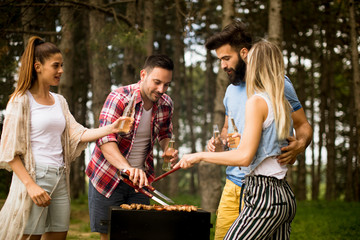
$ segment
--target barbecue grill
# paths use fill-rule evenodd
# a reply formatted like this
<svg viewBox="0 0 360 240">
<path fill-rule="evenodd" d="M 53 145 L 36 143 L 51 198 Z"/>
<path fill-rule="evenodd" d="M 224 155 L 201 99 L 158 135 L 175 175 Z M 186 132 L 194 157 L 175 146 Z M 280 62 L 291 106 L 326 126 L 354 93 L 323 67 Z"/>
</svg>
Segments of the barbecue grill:
<svg viewBox="0 0 360 240">
<path fill-rule="evenodd" d="M 160 211 L 154 210 L 129 210 L 113 206 L 115 207 L 110 207 L 109 234 L 110 240 L 161 240 L 209 240 L 210 236 L 210 229 L 212 225 L 210 222 L 211 213 L 200 209 L 197 211 L 186 212 L 182 211 L 168 211 L 164 210 Z"/>
</svg>

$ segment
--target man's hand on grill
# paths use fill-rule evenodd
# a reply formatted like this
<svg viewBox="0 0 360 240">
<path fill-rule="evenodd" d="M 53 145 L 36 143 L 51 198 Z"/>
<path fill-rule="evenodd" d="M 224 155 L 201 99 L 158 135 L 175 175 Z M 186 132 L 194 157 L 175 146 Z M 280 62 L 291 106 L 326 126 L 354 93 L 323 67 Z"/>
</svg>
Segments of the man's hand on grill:
<svg viewBox="0 0 360 240">
<path fill-rule="evenodd" d="M 141 188 L 149 185 L 146 174 L 143 170 L 136 168 L 127 168 L 128 171 L 129 169 L 129 179 L 135 184 L 133 185 L 138 185 L 140 189 Z"/>
</svg>

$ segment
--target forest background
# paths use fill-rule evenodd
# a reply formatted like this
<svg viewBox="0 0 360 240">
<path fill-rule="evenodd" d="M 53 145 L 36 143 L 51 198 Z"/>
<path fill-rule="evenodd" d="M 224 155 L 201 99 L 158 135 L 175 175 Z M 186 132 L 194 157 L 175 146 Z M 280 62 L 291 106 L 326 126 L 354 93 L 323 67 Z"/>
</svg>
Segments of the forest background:
<svg viewBox="0 0 360 240">
<path fill-rule="evenodd" d="M 206 51 L 204 44 L 207 38 L 235 19 L 244 21 L 257 39 L 266 38 L 278 44 L 283 51 L 287 74 L 293 83 L 314 132 L 313 140 L 306 151 L 290 169 L 287 179 L 292 186 L 298 200 L 323 200 L 360 201 L 360 143 L 359 139 L 360 127 L 359 29 L 360 17 L 359 2 L 352 0 L 304 0 L 300 1 L 286 0 L 176 0 L 172 1 L 158 0 L 100 0 L 26 1 L 4 0 L 0 2 L 0 104 L 2 125 L 7 101 L 16 83 L 20 57 L 24 49 L 24 44 L 30 36 L 37 35 L 58 45 L 62 52 L 64 60 L 64 70 L 59 87 L 51 89 L 65 96 L 77 121 L 88 127 L 98 126 L 98 116 L 107 95 L 113 88 L 137 82 L 139 78 L 139 72 L 146 56 L 155 53 L 167 54 L 174 60 L 175 66 L 172 83 L 168 93 L 175 103 L 173 121 L 177 147 L 180 151 L 180 156 L 185 153 L 201 151 L 205 148 L 207 140 L 211 138 L 213 123 L 222 128 L 225 113 L 222 101 L 228 83 L 227 76 L 220 68 L 214 52 Z M 215 212 L 225 179 L 225 167 L 202 163 L 191 169 L 178 171 L 154 185 L 161 191 L 172 197 L 183 194 L 198 195 L 201 199 L 201 207 L 211 212 Z M 73 200 L 87 193 L 87 182 L 84 171 L 91 152 L 91 145 L 73 165 L 71 173 L 71 193 Z M 6 198 L 12 174 L 2 170 L 0 174 L 0 198 Z M 157 175 L 161 174 L 162 153 L 157 146 L 154 152 Z"/>
</svg>

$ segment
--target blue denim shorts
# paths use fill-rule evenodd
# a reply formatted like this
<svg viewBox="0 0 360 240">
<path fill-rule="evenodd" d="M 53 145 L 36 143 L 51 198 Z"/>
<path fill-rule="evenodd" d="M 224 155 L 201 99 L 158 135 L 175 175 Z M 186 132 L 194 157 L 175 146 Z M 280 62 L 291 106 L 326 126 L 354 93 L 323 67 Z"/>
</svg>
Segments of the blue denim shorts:
<svg viewBox="0 0 360 240">
<path fill-rule="evenodd" d="M 69 230 L 70 212 L 70 201 L 67 189 L 66 178 L 64 167 L 58 167 L 46 165 L 40 165 L 36 164 L 36 183 L 50 194 L 52 192 L 50 205 L 46 207 L 40 207 L 35 204 L 33 204 L 27 224 L 24 231 L 24 234 L 41 235 L 47 232 L 65 232 Z M 61 176 L 61 178 L 55 190 L 52 190 Z"/>
</svg>

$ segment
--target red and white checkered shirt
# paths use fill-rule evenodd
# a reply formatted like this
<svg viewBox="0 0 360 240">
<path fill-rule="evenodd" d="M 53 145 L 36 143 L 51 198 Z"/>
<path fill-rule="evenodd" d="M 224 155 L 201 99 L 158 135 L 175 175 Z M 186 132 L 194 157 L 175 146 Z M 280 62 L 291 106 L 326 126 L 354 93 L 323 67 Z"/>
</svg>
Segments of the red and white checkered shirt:
<svg viewBox="0 0 360 240">
<path fill-rule="evenodd" d="M 121 87 L 111 92 L 107 98 L 100 114 L 100 127 L 105 126 L 112 123 L 121 116 L 133 93 L 137 92 L 135 112 L 135 121 L 133 129 L 128 134 L 111 134 L 97 140 L 96 145 L 91 160 L 87 166 L 86 173 L 95 188 L 100 193 L 109 198 L 119 183 L 120 180 L 117 174 L 118 169 L 109 163 L 104 157 L 99 146 L 108 142 L 116 142 L 122 155 L 127 159 L 129 156 L 134 143 L 134 133 L 136 133 L 142 114 L 143 104 L 140 92 L 140 81 L 138 83 Z M 151 122 L 151 142 L 146 155 L 145 164 L 146 172 L 149 182 L 153 181 L 154 177 L 153 148 L 156 138 L 160 141 L 166 138 L 171 138 L 172 132 L 172 122 L 173 104 L 171 99 L 168 95 L 164 94 L 157 102 L 153 104 Z"/>
</svg>

